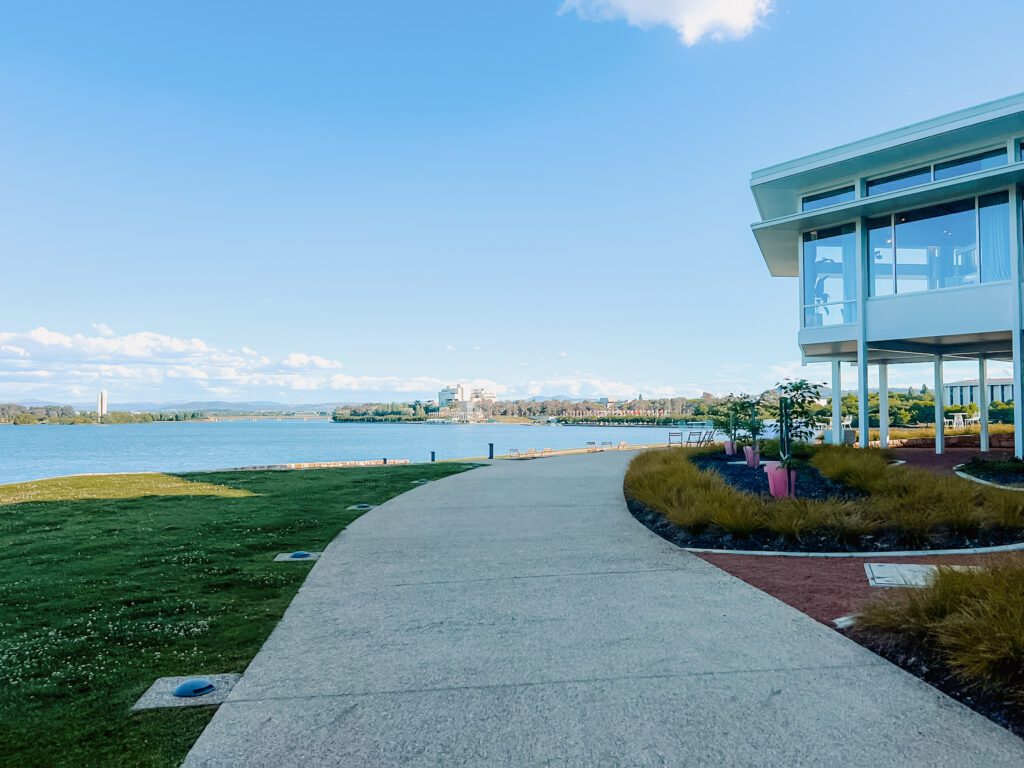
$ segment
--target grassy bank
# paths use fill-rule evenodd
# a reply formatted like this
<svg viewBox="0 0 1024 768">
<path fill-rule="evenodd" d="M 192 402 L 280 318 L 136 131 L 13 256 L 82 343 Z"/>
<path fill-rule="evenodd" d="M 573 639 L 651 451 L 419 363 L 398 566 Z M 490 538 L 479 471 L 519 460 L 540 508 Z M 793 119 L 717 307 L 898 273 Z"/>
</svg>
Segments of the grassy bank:
<svg viewBox="0 0 1024 768">
<path fill-rule="evenodd" d="M 290 472 L 239 472 L 176 476 L 158 474 L 68 478 L 0 487 L 0 743 L 5 751 L 0 763 L 23 766 L 177 766 L 212 715 L 211 709 L 165 710 L 129 715 L 131 705 L 157 676 L 242 671 L 276 623 L 310 569 L 308 564 L 271 562 L 275 553 L 297 549 L 320 550 L 360 514 L 344 509 L 355 502 L 379 503 L 410 489 L 413 479 L 435 479 L 464 470 L 465 464 L 430 465 Z"/>
<path fill-rule="evenodd" d="M 627 494 L 663 514 L 668 521 L 695 534 L 717 531 L 724 537 L 745 538 L 757 533 L 778 536 L 795 543 L 811 535 L 828 537 L 844 545 L 870 547 L 868 542 L 885 534 L 908 546 L 926 546 L 935 535 L 971 537 L 985 531 L 1024 536 L 1024 501 L 1021 494 L 989 488 L 954 477 L 939 477 L 925 470 L 889 466 L 886 452 L 826 446 L 809 451 L 809 462 L 828 478 L 867 494 L 862 498 L 847 500 L 770 499 L 734 488 L 716 471 L 699 469 L 689 460 L 694 452 L 684 449 L 648 451 L 635 457 L 624 480 Z"/>
</svg>

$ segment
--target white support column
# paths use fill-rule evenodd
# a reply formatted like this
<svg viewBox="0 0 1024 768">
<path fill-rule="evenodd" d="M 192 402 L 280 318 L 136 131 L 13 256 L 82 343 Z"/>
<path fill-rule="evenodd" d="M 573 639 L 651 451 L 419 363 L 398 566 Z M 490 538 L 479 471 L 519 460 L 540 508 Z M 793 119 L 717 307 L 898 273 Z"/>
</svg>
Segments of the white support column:
<svg viewBox="0 0 1024 768">
<path fill-rule="evenodd" d="M 935 429 L 935 454 L 944 454 L 944 401 L 945 397 L 943 375 L 943 357 L 940 355 L 935 357 L 934 368 Z"/>
<path fill-rule="evenodd" d="M 989 439 L 989 401 L 987 367 L 987 359 L 983 357 L 979 357 L 979 371 L 978 375 L 979 383 L 979 393 L 978 400 L 980 424 L 980 452 L 987 452 L 990 450 Z"/>
<path fill-rule="evenodd" d="M 841 401 L 842 384 L 841 379 L 841 361 L 833 359 L 832 364 L 832 443 L 835 445 L 843 445 L 843 429 L 842 424 Z"/>
<path fill-rule="evenodd" d="M 1013 358 L 1012 365 L 1013 377 L 1014 433 L 1015 457 L 1024 459 L 1024 407 L 1024 400 L 1021 396 L 1024 385 L 1024 351 L 1022 347 L 1021 330 L 1018 328 L 1013 330 Z"/>
<path fill-rule="evenodd" d="M 859 446 L 866 449 L 869 444 L 869 384 L 868 375 L 869 371 L 867 349 L 867 344 L 862 341 L 858 344 L 858 404 Z"/>
<path fill-rule="evenodd" d="M 866 299 L 868 295 L 867 239 L 867 231 L 862 218 L 856 221 L 857 249 L 857 295 L 858 309 L 857 316 L 858 324 L 857 347 L 858 383 L 858 402 L 859 444 L 861 448 L 867 448 L 869 444 L 870 422 L 869 414 L 868 349 L 866 336 L 867 326 L 866 312 L 867 308 Z"/>
<path fill-rule="evenodd" d="M 889 447 L 889 399 L 888 386 L 887 363 L 883 362 L 878 364 L 878 377 L 879 399 L 880 410 L 879 414 L 880 426 L 880 445 L 883 449 Z"/>
<path fill-rule="evenodd" d="M 1014 431 L 1015 457 L 1024 459 L 1024 395 L 1024 352 L 1021 335 L 1024 324 L 1024 300 L 1022 300 L 1022 280 L 1021 257 L 1022 244 L 1021 235 L 1021 224 L 1022 206 L 1020 188 L 1015 185 L 1010 189 L 1010 226 L 1011 284 L 1013 288 L 1012 311 L 1011 315 L 1012 355 L 1014 418 Z"/>
</svg>

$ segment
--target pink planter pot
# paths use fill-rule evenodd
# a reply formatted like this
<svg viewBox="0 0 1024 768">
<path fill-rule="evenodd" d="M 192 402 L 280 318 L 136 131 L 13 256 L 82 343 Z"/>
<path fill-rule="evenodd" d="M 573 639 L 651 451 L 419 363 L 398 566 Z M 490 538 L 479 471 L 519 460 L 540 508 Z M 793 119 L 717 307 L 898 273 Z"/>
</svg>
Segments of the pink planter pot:
<svg viewBox="0 0 1024 768">
<path fill-rule="evenodd" d="M 795 488 L 796 476 L 796 472 L 792 471 L 792 477 L 790 477 L 790 471 L 781 466 L 781 462 L 771 461 L 765 463 L 764 470 L 768 477 L 770 494 L 775 498 L 782 498 L 791 496 L 790 484 Z"/>
<path fill-rule="evenodd" d="M 760 465 L 759 451 L 755 448 L 751 446 L 743 446 L 744 453 L 748 467 L 755 468 Z"/>
<path fill-rule="evenodd" d="M 727 456 L 734 456 L 736 453 L 736 447 L 734 442 L 730 440 L 724 440 L 724 446 L 725 452 Z"/>
</svg>

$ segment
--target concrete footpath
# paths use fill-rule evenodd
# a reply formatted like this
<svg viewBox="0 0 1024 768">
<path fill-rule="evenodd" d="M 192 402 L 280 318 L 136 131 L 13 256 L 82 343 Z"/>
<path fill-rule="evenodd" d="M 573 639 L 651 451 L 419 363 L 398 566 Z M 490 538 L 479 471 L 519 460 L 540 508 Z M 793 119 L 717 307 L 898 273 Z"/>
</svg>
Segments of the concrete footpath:
<svg viewBox="0 0 1024 768">
<path fill-rule="evenodd" d="M 279 625 L 191 751 L 187 766 L 536 766 L 1024 766 L 1024 742 L 828 628 L 650 533 L 630 516 L 621 497 L 622 476 L 632 452 L 502 462 L 417 488 L 363 516 L 329 545 Z"/>
</svg>

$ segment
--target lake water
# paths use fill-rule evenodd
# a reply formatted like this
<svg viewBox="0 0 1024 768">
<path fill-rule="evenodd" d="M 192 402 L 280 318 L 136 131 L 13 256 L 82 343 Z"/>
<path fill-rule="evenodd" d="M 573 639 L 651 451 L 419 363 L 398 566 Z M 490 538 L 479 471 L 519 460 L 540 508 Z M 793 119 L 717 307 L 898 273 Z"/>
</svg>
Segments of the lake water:
<svg viewBox="0 0 1024 768">
<path fill-rule="evenodd" d="M 680 428 L 654 427 L 589 427 L 493 424 L 460 425 L 438 424 L 336 424 L 325 421 L 236 421 L 228 422 L 171 422 L 122 425 L 68 425 L 0 426 L 0 484 L 69 474 L 148 471 L 183 471 L 285 463 L 389 458 L 425 462 L 435 450 L 438 459 L 487 456 L 488 443 L 494 442 L 496 454 L 507 453 L 510 448 L 561 449 L 583 448 L 588 441 L 640 444 L 666 443 L 670 432 Z"/>
</svg>

